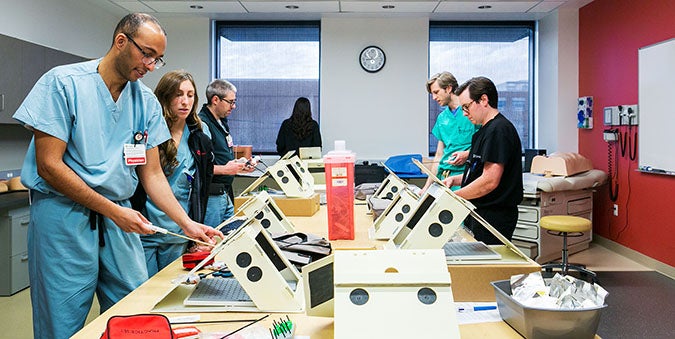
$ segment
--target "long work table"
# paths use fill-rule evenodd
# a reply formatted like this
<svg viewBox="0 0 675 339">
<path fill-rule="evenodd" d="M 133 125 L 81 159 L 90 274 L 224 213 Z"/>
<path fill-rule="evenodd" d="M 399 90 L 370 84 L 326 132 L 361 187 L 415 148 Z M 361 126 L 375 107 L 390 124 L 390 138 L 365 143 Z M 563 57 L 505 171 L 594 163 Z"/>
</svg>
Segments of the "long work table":
<svg viewBox="0 0 675 339">
<path fill-rule="evenodd" d="M 180 258 L 151 278 L 73 336 L 73 338 L 99 338 L 105 329 L 108 320 L 111 316 L 150 313 L 155 305 L 174 288 L 171 281 L 187 271 L 183 269 L 181 260 Z M 289 316 L 296 326 L 296 336 L 303 336 L 315 339 L 326 339 L 333 338 L 333 318 L 313 317 L 298 313 L 271 313 L 269 317 L 261 321 L 261 325 L 267 328 L 271 327 L 273 321 Z M 368 229 L 374 222 L 366 206 L 356 204 L 355 209 L 355 240 L 339 240 L 331 242 L 334 250 L 361 249 L 381 249 L 384 242 L 369 240 Z M 462 338 L 522 338 L 505 321 L 486 323 L 459 325 Z M 322 205 L 318 212 L 310 217 L 288 217 L 300 232 L 310 233 L 327 238 L 327 222 L 326 207 Z M 245 319 L 255 319 L 269 313 L 208 312 L 200 314 L 200 321 L 211 321 Z M 234 330 L 247 324 L 245 321 L 238 323 L 220 323 L 196 325 L 202 332 L 218 332 Z M 462 294 L 464 286 L 476 285 L 470 281 L 460 282 L 463 276 L 463 271 L 458 271 L 458 278 L 450 267 L 454 295 Z M 499 279 L 506 279 L 510 276 L 513 265 L 505 265 Z M 527 270 L 534 271 L 540 267 L 533 262 L 522 264 Z M 165 313 L 169 317 L 195 315 L 188 313 Z M 464 265 L 459 269 L 466 270 L 468 265 Z"/>
</svg>

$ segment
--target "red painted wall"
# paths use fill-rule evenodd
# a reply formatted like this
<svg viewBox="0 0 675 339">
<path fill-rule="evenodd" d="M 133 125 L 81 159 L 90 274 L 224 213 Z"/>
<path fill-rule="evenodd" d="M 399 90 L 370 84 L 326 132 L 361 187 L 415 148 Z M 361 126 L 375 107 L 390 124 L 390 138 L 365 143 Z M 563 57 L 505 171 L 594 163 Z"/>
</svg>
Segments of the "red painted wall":
<svg viewBox="0 0 675 339">
<path fill-rule="evenodd" d="M 596 0 L 579 10 L 579 96 L 593 96 L 594 126 L 593 130 L 579 130 L 579 153 L 591 159 L 595 167 L 608 171 L 608 144 L 602 139 L 604 126 L 602 120 L 603 107 L 638 103 L 638 49 L 671 38 L 675 37 L 675 0 Z M 669 265 L 675 266 L 675 177 L 636 172 L 638 158 L 630 160 L 627 146 L 625 156 L 618 148 L 618 199 L 614 202 L 609 199 L 608 185 L 603 186 L 596 194 L 594 202 L 594 232 L 600 235 Z M 639 128 L 620 127 L 621 132 L 627 134 L 640 133 Z M 612 211 L 615 202 L 619 207 L 619 215 L 614 217 Z M 675 79 L 673 79 L 673 93 L 675 97 Z M 672 121 L 663 121 L 672 124 L 675 120 L 675 115 Z M 615 143 L 611 152 L 619 145 Z"/>
</svg>

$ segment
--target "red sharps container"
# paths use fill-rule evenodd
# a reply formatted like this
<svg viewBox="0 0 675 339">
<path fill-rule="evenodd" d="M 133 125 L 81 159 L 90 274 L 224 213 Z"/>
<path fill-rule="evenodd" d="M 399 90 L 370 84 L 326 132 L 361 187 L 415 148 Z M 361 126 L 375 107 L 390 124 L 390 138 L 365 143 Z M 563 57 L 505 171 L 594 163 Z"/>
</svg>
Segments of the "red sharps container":
<svg viewBox="0 0 675 339">
<path fill-rule="evenodd" d="M 325 167 L 327 212 L 328 222 L 328 234 L 329 240 L 354 240 L 354 183 L 355 155 L 352 151 L 345 150 L 345 140 L 336 140 L 334 150 L 327 153 L 323 158 Z"/>
</svg>

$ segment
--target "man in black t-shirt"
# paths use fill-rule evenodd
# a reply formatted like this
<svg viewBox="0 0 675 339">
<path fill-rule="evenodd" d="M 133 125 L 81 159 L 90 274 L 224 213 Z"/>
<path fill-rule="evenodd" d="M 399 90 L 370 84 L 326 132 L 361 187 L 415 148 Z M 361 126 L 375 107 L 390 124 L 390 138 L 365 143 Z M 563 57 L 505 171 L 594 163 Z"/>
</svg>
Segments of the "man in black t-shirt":
<svg viewBox="0 0 675 339">
<path fill-rule="evenodd" d="M 511 239 L 516 226 L 518 215 L 518 204 L 522 201 L 523 195 L 522 168 L 522 150 L 520 138 L 513 124 L 497 110 L 498 96 L 495 84 L 489 79 L 484 77 L 475 77 L 462 84 L 456 91 L 464 114 L 476 125 L 481 125 L 480 129 L 473 135 L 469 157 L 463 174 L 450 177 L 443 181 L 447 186 L 462 185 L 456 194 L 472 202 L 476 207 L 476 212 L 507 238 Z M 475 239 L 489 244 L 502 244 L 498 239 L 471 217 L 465 219 L 465 226 L 473 232 Z"/>
</svg>

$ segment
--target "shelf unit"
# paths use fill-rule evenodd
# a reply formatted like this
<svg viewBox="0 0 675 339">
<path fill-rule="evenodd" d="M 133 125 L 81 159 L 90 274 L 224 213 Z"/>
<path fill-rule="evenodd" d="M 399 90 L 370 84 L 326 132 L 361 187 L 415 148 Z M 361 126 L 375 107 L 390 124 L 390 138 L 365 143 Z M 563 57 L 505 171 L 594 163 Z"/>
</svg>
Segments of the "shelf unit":
<svg viewBox="0 0 675 339">
<path fill-rule="evenodd" d="M 569 191 L 525 193 L 523 200 L 518 207 L 519 211 L 518 222 L 513 236 L 514 244 L 540 264 L 556 260 L 561 258 L 562 244 L 562 237 L 549 234 L 540 228 L 539 222 L 540 218 L 549 215 L 571 215 L 583 217 L 592 221 L 592 190 L 572 190 Z M 575 253 L 587 248 L 592 240 L 592 230 L 579 237 L 568 237 L 568 246 L 569 254 Z"/>
<path fill-rule="evenodd" d="M 9 296 L 29 286 L 27 244 L 27 233 L 30 216 L 29 208 L 26 200 L 26 205 L 22 206 L 9 207 L 0 209 L 0 296 Z"/>
</svg>

